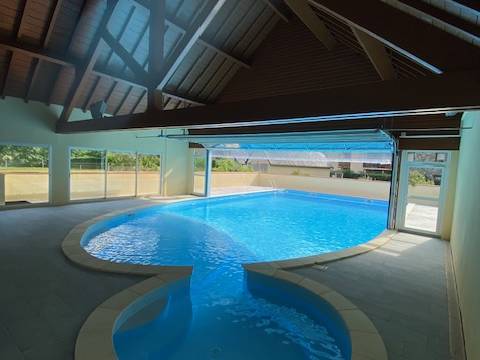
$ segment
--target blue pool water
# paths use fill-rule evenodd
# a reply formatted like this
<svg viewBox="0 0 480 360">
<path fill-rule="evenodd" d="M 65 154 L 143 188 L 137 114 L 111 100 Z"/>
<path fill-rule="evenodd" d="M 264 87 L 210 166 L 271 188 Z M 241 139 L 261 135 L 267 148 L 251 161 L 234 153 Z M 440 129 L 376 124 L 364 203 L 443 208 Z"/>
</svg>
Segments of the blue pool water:
<svg viewBox="0 0 480 360">
<path fill-rule="evenodd" d="M 279 191 L 266 193 L 191 201 L 149 208 L 132 214 L 121 216 L 93 226 L 82 240 L 86 250 L 96 257 L 116 262 L 167 265 L 195 265 L 190 284 L 190 297 L 183 292 L 170 302 L 168 309 L 147 324 L 116 333 L 114 337 L 115 346 L 120 359 L 258 359 L 263 358 L 323 360 L 348 358 L 348 347 L 339 332 L 340 324 L 332 320 L 331 311 L 323 305 L 308 308 L 287 301 L 288 296 L 265 292 L 268 286 L 252 286 L 260 291 L 252 291 L 251 286 L 246 286 L 241 264 L 259 261 L 281 260 L 329 252 L 351 247 L 372 239 L 385 229 L 387 216 L 387 202 L 293 191 Z"/>
</svg>

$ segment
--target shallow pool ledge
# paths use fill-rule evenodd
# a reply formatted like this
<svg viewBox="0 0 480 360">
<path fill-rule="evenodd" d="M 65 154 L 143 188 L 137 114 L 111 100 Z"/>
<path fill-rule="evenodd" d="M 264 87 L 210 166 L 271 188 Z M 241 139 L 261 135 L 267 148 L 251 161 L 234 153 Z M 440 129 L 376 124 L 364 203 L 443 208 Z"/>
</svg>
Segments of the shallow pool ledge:
<svg viewBox="0 0 480 360">
<path fill-rule="evenodd" d="M 244 265 L 245 270 L 251 273 L 255 273 L 289 283 L 290 284 L 302 288 L 330 305 L 338 313 L 348 332 L 351 345 L 351 360 L 388 360 L 386 348 L 382 338 L 375 326 L 365 313 L 358 308 L 346 298 L 337 292 L 326 286 L 313 280 L 292 272 L 286 271 L 264 263 L 260 264 L 248 264 Z"/>
<path fill-rule="evenodd" d="M 116 294 L 105 301 L 92 312 L 83 325 L 77 337 L 75 348 L 75 360 L 114 360 L 118 359 L 113 342 L 113 334 L 134 314 L 150 304 L 157 302 L 167 297 L 166 293 L 171 285 L 184 279 L 188 280 L 191 274 L 190 270 L 189 271 L 177 272 L 166 275 L 162 274 L 151 277 L 132 286 Z M 157 309 L 159 312 L 163 309 Z"/>
</svg>

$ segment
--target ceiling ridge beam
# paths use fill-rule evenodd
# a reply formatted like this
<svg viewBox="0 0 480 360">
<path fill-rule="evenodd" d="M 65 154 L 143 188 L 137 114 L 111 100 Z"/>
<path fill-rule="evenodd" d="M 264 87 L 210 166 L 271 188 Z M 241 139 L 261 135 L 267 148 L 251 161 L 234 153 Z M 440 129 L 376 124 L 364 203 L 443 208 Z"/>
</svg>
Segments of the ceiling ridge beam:
<svg viewBox="0 0 480 360">
<path fill-rule="evenodd" d="M 304 24 L 314 35 L 327 49 L 332 50 L 335 46 L 337 42 L 325 24 L 317 15 L 306 0 L 285 0 L 285 2 L 290 8 Z"/>
<path fill-rule="evenodd" d="M 391 80 L 396 78 L 396 72 L 393 66 L 392 61 L 385 47 L 381 42 L 360 30 L 356 28 L 351 27 L 353 33 L 365 52 L 370 61 L 376 70 L 378 74 L 382 80 Z"/>
<path fill-rule="evenodd" d="M 93 69 L 100 52 L 102 40 L 102 38 L 107 30 L 107 25 L 115 10 L 118 0 L 107 0 L 107 6 L 99 26 L 88 50 L 85 62 L 81 65 L 75 68 L 75 77 L 68 94 L 61 114 L 58 122 L 67 122 L 71 114 L 80 95 L 84 89 L 84 87 Z"/>
<path fill-rule="evenodd" d="M 74 122 L 58 127 L 58 132 L 82 132 L 108 130 L 179 128 L 190 129 L 266 125 L 338 120 L 358 120 L 370 118 L 425 115 L 473 110 L 480 109 L 480 71 L 465 72 L 426 76 L 411 80 L 395 80 L 375 82 L 358 85 L 325 89 L 304 93 L 289 94 L 229 103 L 217 103 L 212 105 L 176 110 L 112 117 L 93 122 L 87 121 Z"/>
<path fill-rule="evenodd" d="M 226 0 L 207 0 L 207 3 L 203 7 L 193 23 L 185 33 L 173 52 L 173 54 L 166 59 L 163 67 L 161 76 L 156 81 L 155 86 L 159 89 L 163 89 L 171 77 L 180 65 L 191 49 L 210 24 L 226 2 Z"/>
</svg>

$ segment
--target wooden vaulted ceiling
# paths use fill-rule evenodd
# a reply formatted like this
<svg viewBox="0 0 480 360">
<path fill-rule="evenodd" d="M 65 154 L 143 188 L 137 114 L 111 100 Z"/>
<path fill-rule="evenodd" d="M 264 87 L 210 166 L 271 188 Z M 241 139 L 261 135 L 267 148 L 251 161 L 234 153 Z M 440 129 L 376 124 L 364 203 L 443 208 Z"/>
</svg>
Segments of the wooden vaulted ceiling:
<svg viewBox="0 0 480 360">
<path fill-rule="evenodd" d="M 293 96 L 299 104 L 288 104 L 293 109 L 325 93 L 320 90 L 343 87 L 340 95 L 365 91 L 364 84 L 386 81 L 413 81 L 397 87 L 408 90 L 416 88 L 414 81 L 437 74 L 479 69 L 478 25 L 465 17 L 434 6 L 425 0 L 363 0 L 359 2 L 344 0 L 121 0 L 5 0 L 0 3 L 0 95 L 64 105 L 59 127 L 61 131 L 95 130 L 96 125 L 67 123 L 73 108 L 89 109 L 90 105 L 103 99 L 108 105 L 108 113 L 116 115 L 112 120 L 97 119 L 98 129 L 167 126 L 198 126 L 209 119 L 198 118 L 181 123 L 188 117 L 199 117 L 225 109 L 224 114 L 230 114 L 230 108 L 211 104 L 253 100 L 273 96 L 271 114 L 278 114 L 275 104 L 284 101 L 282 96 L 306 93 L 305 97 Z M 398 102 L 388 97 L 400 96 L 396 86 L 386 85 L 370 89 L 386 89 L 385 102 L 377 105 L 386 113 L 399 110 Z M 250 117 L 240 104 L 237 123 L 269 119 L 265 109 L 257 106 Z M 420 83 L 420 87 L 436 86 L 446 93 L 447 85 L 458 84 L 469 76 L 462 75 L 457 80 L 446 76 L 444 82 L 433 79 Z M 465 109 L 477 106 L 476 100 L 468 96 L 461 101 L 452 96 L 450 109 Z M 427 103 L 440 108 L 440 102 L 430 97 L 411 105 L 401 103 L 403 112 L 410 106 L 425 112 Z M 457 5 L 471 11 L 479 19 L 480 13 L 466 1 L 456 1 Z M 185 112 L 176 111 L 203 105 L 212 110 Z M 328 111 L 313 109 L 305 112 L 329 117 Z M 174 110 L 171 115 L 158 117 L 165 110 Z M 219 124 L 233 121 L 219 117 Z M 471 92 L 476 84 L 466 86 Z M 142 115 L 148 108 L 148 117 Z"/>
<path fill-rule="evenodd" d="M 140 70 L 148 71 L 149 53 L 150 1 L 119 0 L 108 15 L 107 0 L 7 0 L 0 3 L 0 95 L 20 97 L 25 99 L 63 105 L 68 101 L 73 87 L 81 87 L 75 96 L 72 106 L 86 110 L 93 103 L 103 99 L 108 105 L 108 113 L 115 115 L 145 111 L 147 104 L 147 92 L 144 79 L 140 79 L 136 76 Z M 251 68 L 250 61 L 254 52 L 279 19 L 285 17 L 271 1 L 242 0 L 227 0 L 223 6 L 168 79 L 163 89 L 165 110 L 201 105 L 214 102 L 223 88 L 239 68 Z M 166 0 L 164 46 L 165 59 L 172 55 L 183 38 L 202 11 L 212 1 L 196 0 Z M 84 71 L 87 64 L 92 66 L 80 84 L 78 73 Z M 88 64 L 93 55 L 96 60 Z M 107 18 L 107 24 L 101 24 Z"/>
</svg>

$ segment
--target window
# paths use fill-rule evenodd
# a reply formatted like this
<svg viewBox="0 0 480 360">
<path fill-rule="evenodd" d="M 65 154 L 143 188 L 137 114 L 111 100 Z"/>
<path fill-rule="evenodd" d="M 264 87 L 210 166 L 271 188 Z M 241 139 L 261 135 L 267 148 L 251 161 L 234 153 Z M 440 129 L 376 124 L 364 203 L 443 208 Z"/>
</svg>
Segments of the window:
<svg viewBox="0 0 480 360">
<path fill-rule="evenodd" d="M 70 200 L 96 199 L 160 194 L 161 180 L 160 155 L 141 154 L 101 150 L 83 149 L 76 148 L 71 150 L 70 157 Z"/>
<path fill-rule="evenodd" d="M 49 148 L 44 146 L 3 145 L 0 145 L 0 173 L 3 173 L 5 177 L 5 188 L 0 190 L 0 194 L 4 192 L 6 204 L 17 204 L 44 203 L 49 201 Z"/>
<path fill-rule="evenodd" d="M 107 198 L 127 196 L 135 196 L 136 186 L 136 154 L 132 153 L 111 152 L 107 152 Z"/>
<path fill-rule="evenodd" d="M 199 195 L 205 195 L 206 189 L 206 151 L 203 149 L 194 149 L 193 152 L 193 193 Z"/>
<path fill-rule="evenodd" d="M 70 155 L 70 199 L 73 200 L 89 199 L 104 198 L 105 196 L 106 175 L 105 168 L 105 151 L 82 149 L 72 149 Z"/>
<path fill-rule="evenodd" d="M 137 195 L 157 195 L 161 193 L 161 160 L 159 155 L 138 154 L 138 162 L 137 185 Z"/>
</svg>

